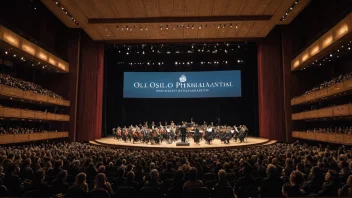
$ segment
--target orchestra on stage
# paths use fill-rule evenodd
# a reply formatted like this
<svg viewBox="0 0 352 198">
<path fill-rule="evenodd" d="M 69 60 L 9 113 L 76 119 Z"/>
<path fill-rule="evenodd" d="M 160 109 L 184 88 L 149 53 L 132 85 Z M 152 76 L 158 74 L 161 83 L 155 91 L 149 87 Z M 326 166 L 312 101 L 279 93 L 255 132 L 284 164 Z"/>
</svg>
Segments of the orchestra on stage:
<svg viewBox="0 0 352 198">
<path fill-rule="evenodd" d="M 212 144 L 212 141 L 217 138 L 222 142 L 229 145 L 231 139 L 235 142 L 239 141 L 240 143 L 244 142 L 248 135 L 248 129 L 245 125 L 233 126 L 222 125 L 218 124 L 215 126 L 212 121 L 209 125 L 205 122 L 201 125 L 196 124 L 191 119 L 190 123 L 183 122 L 179 125 L 176 125 L 172 120 L 169 125 L 166 121 L 163 126 L 161 121 L 157 126 L 154 121 L 150 124 L 147 122 L 134 126 L 132 125 L 128 127 L 124 126 L 122 129 L 121 127 L 113 128 L 113 133 L 115 139 L 133 143 L 139 142 L 147 144 L 149 143 L 153 145 L 156 144 L 160 144 L 164 141 L 170 144 L 179 140 L 180 138 L 181 142 L 186 142 L 192 139 L 196 145 L 199 145 L 201 140 L 204 140 L 206 144 Z"/>
</svg>

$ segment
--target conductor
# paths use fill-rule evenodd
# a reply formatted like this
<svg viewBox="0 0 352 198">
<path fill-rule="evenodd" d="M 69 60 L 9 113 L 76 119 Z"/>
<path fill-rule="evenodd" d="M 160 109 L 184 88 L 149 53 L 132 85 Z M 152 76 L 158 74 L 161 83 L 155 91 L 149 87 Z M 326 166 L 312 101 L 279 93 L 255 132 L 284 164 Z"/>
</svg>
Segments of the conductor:
<svg viewBox="0 0 352 198">
<path fill-rule="evenodd" d="M 183 143 L 187 142 L 186 141 L 186 128 L 184 124 L 183 123 L 182 127 L 180 127 L 181 141 Z"/>
</svg>

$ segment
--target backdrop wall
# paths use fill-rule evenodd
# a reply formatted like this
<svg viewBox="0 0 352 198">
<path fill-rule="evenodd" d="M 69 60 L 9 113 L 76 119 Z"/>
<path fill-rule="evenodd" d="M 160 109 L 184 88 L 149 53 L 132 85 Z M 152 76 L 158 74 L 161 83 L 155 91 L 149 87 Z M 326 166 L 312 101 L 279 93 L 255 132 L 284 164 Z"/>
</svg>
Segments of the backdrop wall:
<svg viewBox="0 0 352 198">
<path fill-rule="evenodd" d="M 217 54 L 211 53 L 206 53 L 178 54 L 174 53 L 168 54 L 164 53 L 158 54 L 154 53 L 142 55 L 134 55 L 131 53 L 127 56 L 123 53 L 123 49 L 111 46 L 106 49 L 105 81 L 104 118 L 104 131 L 111 134 L 112 128 L 125 125 L 138 124 L 146 121 L 165 122 L 175 121 L 173 122 L 190 121 L 191 117 L 195 122 L 200 123 L 204 121 L 217 123 L 219 117 L 221 124 L 245 124 L 251 129 L 251 135 L 257 136 L 259 134 L 258 129 L 257 77 L 256 44 L 245 44 L 241 43 L 239 48 L 236 44 L 237 53 L 224 54 L 223 52 Z M 242 97 L 232 98 L 184 98 L 162 99 L 139 99 L 123 98 L 123 72 L 128 71 L 151 71 L 155 72 L 162 71 L 166 72 L 181 71 L 216 71 L 219 70 L 241 70 L 242 78 Z M 165 63 L 161 66 L 129 65 L 127 61 L 144 62 L 148 60 L 159 61 Z M 200 62 L 204 60 L 210 61 L 221 60 L 228 60 L 229 64 L 221 64 L 201 65 Z M 164 45 L 164 48 L 170 47 L 175 50 L 184 47 L 183 44 Z M 176 61 L 194 62 L 190 65 L 183 66 L 175 65 Z M 237 59 L 246 60 L 242 65 L 237 63 Z M 116 64 L 124 60 L 126 64 Z M 190 47 L 191 44 L 184 44 Z"/>
</svg>

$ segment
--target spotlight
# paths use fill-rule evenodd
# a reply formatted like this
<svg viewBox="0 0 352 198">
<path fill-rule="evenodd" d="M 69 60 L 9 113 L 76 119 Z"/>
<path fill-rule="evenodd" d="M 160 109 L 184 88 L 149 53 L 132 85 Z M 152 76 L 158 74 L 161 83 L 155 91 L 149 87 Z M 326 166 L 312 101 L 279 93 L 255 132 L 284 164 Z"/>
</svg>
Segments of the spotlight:
<svg viewBox="0 0 352 198">
<path fill-rule="evenodd" d="M 6 50 L 5 52 L 6 56 L 8 53 Z"/>
<path fill-rule="evenodd" d="M 179 64 L 177 63 L 179 62 L 175 62 L 175 65 Z"/>
</svg>

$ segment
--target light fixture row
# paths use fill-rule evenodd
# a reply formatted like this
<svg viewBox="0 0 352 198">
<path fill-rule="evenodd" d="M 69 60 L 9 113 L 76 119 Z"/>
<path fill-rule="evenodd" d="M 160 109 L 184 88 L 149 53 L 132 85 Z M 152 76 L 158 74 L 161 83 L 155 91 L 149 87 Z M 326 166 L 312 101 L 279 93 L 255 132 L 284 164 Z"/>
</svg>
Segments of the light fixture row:
<svg viewBox="0 0 352 198">
<path fill-rule="evenodd" d="M 65 15 L 70 18 L 72 22 L 76 24 L 78 27 L 79 23 L 70 13 L 69 13 L 67 9 L 65 9 L 61 3 L 57 0 L 51 0 L 55 2 L 56 6 L 58 6 L 62 12 L 64 12 Z"/>
<path fill-rule="evenodd" d="M 38 62 L 32 59 L 28 60 L 22 56 L 18 54 L 17 54 L 10 49 L 4 51 L 5 57 L 9 57 L 9 59 L 12 58 L 10 59 L 15 59 L 19 58 L 17 59 L 24 64 L 26 63 L 32 66 L 32 67 L 36 67 L 35 66 L 42 69 L 46 69 L 46 67 L 49 71 L 51 69 L 47 67 L 49 66 L 45 64 L 42 64 L 40 61 Z M 60 71 L 56 70 L 57 73 Z"/>
<path fill-rule="evenodd" d="M 121 62 L 116 62 L 117 65 L 121 65 L 125 64 L 130 65 L 164 65 L 164 62 L 155 62 L 151 61 L 145 62 L 131 62 L 119 61 Z M 202 65 L 209 64 L 213 65 L 222 64 L 228 64 L 232 62 L 227 60 L 222 60 L 220 61 L 199 61 L 199 64 Z M 191 61 L 176 61 L 175 60 L 174 65 L 192 65 L 196 63 L 192 61 Z M 244 60 L 239 59 L 236 61 L 234 62 L 240 63 L 244 63 Z"/>
<path fill-rule="evenodd" d="M 284 14 L 280 19 L 280 21 L 284 21 L 285 19 L 294 8 L 297 4 L 298 4 L 299 0 L 297 0 L 293 3 L 292 3 L 290 7 L 288 8 Z"/>
<path fill-rule="evenodd" d="M 349 43 L 340 44 L 342 45 L 335 50 L 321 59 L 320 60 L 316 60 L 309 64 L 300 70 L 304 70 L 312 66 L 322 66 L 326 64 L 329 64 L 332 60 L 337 59 L 338 59 L 343 56 L 352 52 L 352 41 L 347 42 Z"/>
<path fill-rule="evenodd" d="M 166 25 L 162 24 L 157 27 L 161 29 L 159 30 L 174 30 L 182 28 L 183 29 L 195 29 L 202 30 L 203 28 L 214 27 L 221 29 L 229 27 L 230 28 L 238 28 L 238 26 L 239 25 L 230 23 L 231 24 L 216 24 L 210 25 L 212 24 L 198 25 L 191 24 L 173 25 Z M 124 25 L 118 25 L 115 27 L 119 30 L 124 31 L 132 31 L 133 29 L 143 31 L 149 31 L 148 26 L 140 26 L 136 25 L 132 26 Z M 108 31 L 106 28 L 105 31 Z"/>
</svg>

